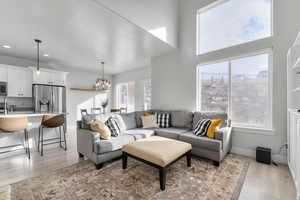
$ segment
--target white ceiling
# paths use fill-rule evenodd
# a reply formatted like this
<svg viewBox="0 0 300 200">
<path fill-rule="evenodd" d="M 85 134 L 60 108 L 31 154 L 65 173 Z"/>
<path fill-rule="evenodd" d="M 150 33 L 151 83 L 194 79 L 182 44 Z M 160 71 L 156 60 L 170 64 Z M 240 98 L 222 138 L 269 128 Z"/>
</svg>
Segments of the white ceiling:
<svg viewBox="0 0 300 200">
<path fill-rule="evenodd" d="M 41 50 L 41 54 L 49 54 L 49 57 L 42 57 L 42 61 L 55 69 L 70 70 L 100 71 L 100 67 L 97 63 L 97 58 L 101 59 L 107 62 L 106 68 L 106 73 L 111 74 L 115 74 L 141 67 L 149 65 L 151 57 L 162 55 L 173 50 L 174 48 L 155 37 L 151 34 L 135 25 L 93 0 L 1 0 L 0 5 L 0 45 L 9 44 L 12 48 L 8 49 L 0 48 L 0 55 L 36 60 L 36 45 L 32 39 L 37 38 L 42 39 Z"/>
</svg>

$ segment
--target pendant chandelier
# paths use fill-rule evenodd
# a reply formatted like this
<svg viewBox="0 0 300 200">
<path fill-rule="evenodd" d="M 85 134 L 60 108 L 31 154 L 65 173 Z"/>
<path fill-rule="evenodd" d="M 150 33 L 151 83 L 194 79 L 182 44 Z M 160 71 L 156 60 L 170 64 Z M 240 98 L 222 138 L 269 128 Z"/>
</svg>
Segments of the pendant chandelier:
<svg viewBox="0 0 300 200">
<path fill-rule="evenodd" d="M 95 85 L 96 90 L 103 91 L 112 89 L 111 88 L 111 84 L 110 80 L 108 80 L 104 78 L 104 64 L 105 64 L 102 60 L 101 65 L 102 63 L 102 78 L 98 78 Z"/>
</svg>

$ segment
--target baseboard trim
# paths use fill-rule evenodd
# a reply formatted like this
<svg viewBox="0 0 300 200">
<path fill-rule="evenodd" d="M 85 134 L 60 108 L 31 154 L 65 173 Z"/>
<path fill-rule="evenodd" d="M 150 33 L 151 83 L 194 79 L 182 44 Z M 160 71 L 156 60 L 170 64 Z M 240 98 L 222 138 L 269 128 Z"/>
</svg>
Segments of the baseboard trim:
<svg viewBox="0 0 300 200">
<path fill-rule="evenodd" d="M 239 147 L 232 147 L 232 148 L 231 152 L 235 154 L 241 155 L 254 158 L 256 157 L 256 151 L 252 149 L 248 149 Z M 286 156 L 285 156 L 278 154 L 276 155 L 272 155 L 272 157 L 273 161 L 279 163 L 283 164 L 287 164 L 287 160 Z"/>
</svg>

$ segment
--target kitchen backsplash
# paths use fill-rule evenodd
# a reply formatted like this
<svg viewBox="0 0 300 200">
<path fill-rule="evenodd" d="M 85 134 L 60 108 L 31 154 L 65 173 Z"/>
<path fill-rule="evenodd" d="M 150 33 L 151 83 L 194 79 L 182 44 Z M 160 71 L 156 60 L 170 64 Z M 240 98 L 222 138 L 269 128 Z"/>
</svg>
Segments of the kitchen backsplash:
<svg viewBox="0 0 300 200">
<path fill-rule="evenodd" d="M 8 106 L 12 105 L 16 105 L 16 109 L 17 111 L 20 110 L 33 110 L 32 102 L 32 98 L 26 97 L 8 97 L 7 102 L 7 104 Z M 2 97 L 0 97 L 0 102 L 4 102 L 4 98 Z"/>
</svg>

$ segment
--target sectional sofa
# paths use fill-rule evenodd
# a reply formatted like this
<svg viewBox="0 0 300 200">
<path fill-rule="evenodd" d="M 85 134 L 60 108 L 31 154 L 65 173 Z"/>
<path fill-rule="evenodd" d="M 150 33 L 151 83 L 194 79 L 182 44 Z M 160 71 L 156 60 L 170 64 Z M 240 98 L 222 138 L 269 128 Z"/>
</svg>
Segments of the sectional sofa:
<svg viewBox="0 0 300 200">
<path fill-rule="evenodd" d="M 141 111 L 125 114 L 113 114 L 119 121 L 121 131 L 121 135 L 117 137 L 113 137 L 109 140 L 104 140 L 100 139 L 99 134 L 90 130 L 89 126 L 92 121 L 96 119 L 104 121 L 111 115 L 87 115 L 83 116 L 82 120 L 77 122 L 77 150 L 80 157 L 86 156 L 86 157 L 94 162 L 97 169 L 101 168 L 103 163 L 121 156 L 123 145 L 133 142 L 137 140 L 155 135 L 178 140 L 192 144 L 192 154 L 201 157 L 207 158 L 212 160 L 215 166 L 219 166 L 220 163 L 230 151 L 232 146 L 231 137 L 231 126 L 226 113 L 216 112 L 198 112 L 174 111 L 151 110 L 149 111 Z M 223 123 L 220 129 L 216 133 L 215 139 L 211 139 L 206 137 L 199 137 L 193 134 L 192 130 L 200 119 L 223 119 Z M 145 112 L 150 113 L 170 113 L 171 118 L 170 120 L 171 128 L 163 128 L 143 129 L 141 117 Z"/>
</svg>

